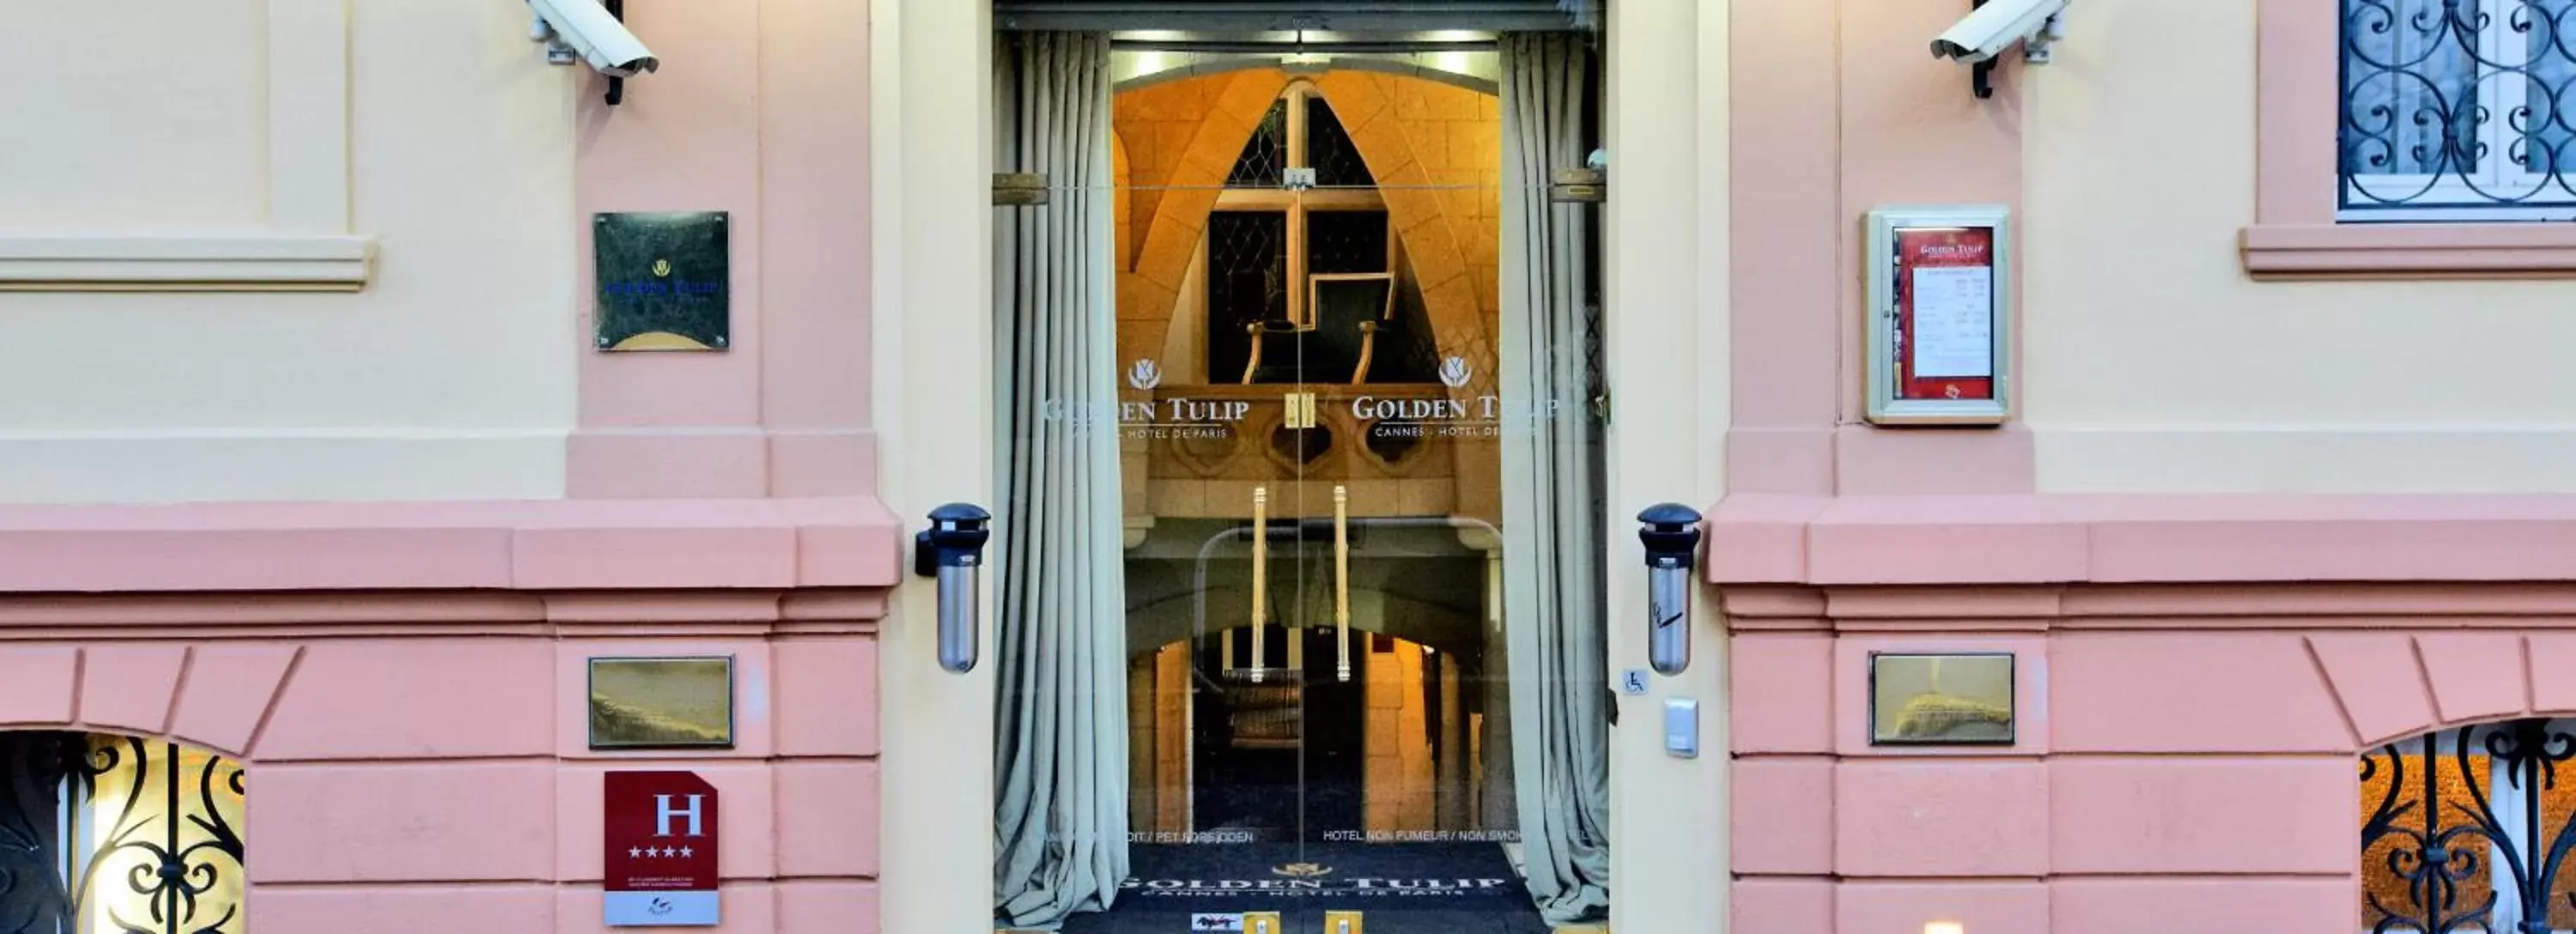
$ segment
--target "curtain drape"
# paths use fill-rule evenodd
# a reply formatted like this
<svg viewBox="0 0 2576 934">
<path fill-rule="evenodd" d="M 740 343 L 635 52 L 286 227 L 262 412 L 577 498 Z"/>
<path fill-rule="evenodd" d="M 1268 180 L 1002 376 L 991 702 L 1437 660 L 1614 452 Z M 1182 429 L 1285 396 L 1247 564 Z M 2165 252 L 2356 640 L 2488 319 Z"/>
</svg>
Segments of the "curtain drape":
<svg viewBox="0 0 2576 934">
<path fill-rule="evenodd" d="M 1018 927 L 1053 927 L 1070 913 L 1107 907 L 1128 872 L 1123 567 L 1115 381 L 1110 130 L 1112 80 L 1105 34 L 1027 33 L 1005 38 L 995 57 L 996 171 L 1044 173 L 1052 193 L 1046 205 L 994 212 L 994 300 L 1000 470 L 1006 485 L 997 523 L 996 901 L 998 919 Z"/>
<path fill-rule="evenodd" d="M 1597 918 L 1609 905 L 1607 694 L 1602 606 L 1602 471 L 1590 411 L 1587 207 L 1548 201 L 1552 171 L 1585 166 L 1583 118 L 1589 77 L 1586 46 L 1567 34 L 1508 34 L 1501 41 L 1500 109 L 1502 121 L 1501 388 L 1508 411 L 1521 412 L 1502 432 L 1505 610 L 1514 780 L 1528 885 L 1547 919 L 1560 923 Z"/>
</svg>

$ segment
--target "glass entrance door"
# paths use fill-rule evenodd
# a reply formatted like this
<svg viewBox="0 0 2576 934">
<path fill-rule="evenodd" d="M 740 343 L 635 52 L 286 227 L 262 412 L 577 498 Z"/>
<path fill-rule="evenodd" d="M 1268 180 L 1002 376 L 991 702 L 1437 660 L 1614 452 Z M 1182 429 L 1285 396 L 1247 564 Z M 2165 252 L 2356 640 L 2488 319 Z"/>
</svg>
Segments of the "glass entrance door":
<svg viewBox="0 0 2576 934">
<path fill-rule="evenodd" d="M 1152 800 L 1150 838 L 1321 843 L 1509 836 L 1513 813 L 1478 803 L 1489 784 L 1508 783 L 1505 752 L 1481 743 L 1485 711 L 1506 702 L 1498 626 L 1499 411 L 1490 359 L 1489 320 L 1457 243 L 1399 230 L 1405 208 L 1466 231 L 1491 222 L 1489 172 L 1460 173 L 1457 185 L 1389 183 L 1343 121 L 1329 81 L 1282 77 L 1213 195 L 1170 316 L 1121 320 L 1127 379 L 1128 517 L 1151 531 L 1131 560 L 1131 625 L 1158 634 L 1129 641 L 1186 677 L 1155 674 L 1154 685 L 1188 684 L 1188 703 L 1161 707 L 1137 800 Z M 1185 646 L 1155 628 L 1157 542 L 1183 548 L 1191 564 L 1168 580 L 1190 607 Z M 1486 110 L 1472 90 L 1387 83 L 1342 86 L 1343 96 L 1424 95 L 1469 116 Z M 1145 113 L 1162 103 L 1149 87 L 1121 100 Z M 1191 196 L 1176 187 L 1129 192 L 1158 202 Z M 1473 142 L 1479 120 L 1459 120 L 1456 136 Z"/>
<path fill-rule="evenodd" d="M 1305 842 L 1350 838 L 1366 826 L 1370 654 L 1352 623 L 1352 562 L 1368 563 L 1352 523 L 1398 511 L 1396 502 L 1354 501 L 1354 485 L 1368 479 L 1349 456 L 1363 432 L 1345 412 L 1354 385 L 1419 368 L 1379 359 L 1379 345 L 1409 351 L 1396 302 L 1401 253 L 1382 191 L 1318 85 L 1291 80 L 1262 113 L 1211 206 L 1197 263 L 1206 292 L 1198 296 L 1207 384 L 1185 390 L 1231 401 L 1210 408 L 1177 398 L 1162 400 L 1159 413 L 1187 417 L 1192 408 L 1243 414 L 1226 449 L 1234 463 L 1217 467 L 1200 509 L 1242 544 L 1219 552 L 1242 562 L 1239 585 L 1224 596 L 1237 604 L 1193 620 L 1191 721 L 1196 764 L 1191 775 L 1193 823 L 1224 839 Z M 1149 444 L 1147 485 L 1189 479 L 1153 477 Z"/>
<path fill-rule="evenodd" d="M 1012 351 L 1003 360 L 1013 414 L 1012 500 L 999 513 L 1002 916 L 1030 926 L 1062 920 L 1066 931 L 1231 930 L 1245 912 L 1283 911 L 1291 930 L 1324 930 L 1319 911 L 1364 910 L 1377 931 L 1529 930 L 1602 916 L 1607 907 L 1607 680 L 1600 598 L 1602 535 L 1590 205 L 1550 200 L 1552 171 L 1581 166 L 1589 149 L 1592 59 L 1582 35 L 1484 36 L 1434 56 L 1375 46 L 1332 57 L 1115 51 L 1106 185 L 1056 187 L 1047 206 L 1013 216 Z M 1074 382 L 1070 329 L 1090 306 L 1045 304 L 1068 256 L 1059 213 L 1077 204 L 1098 208 L 1115 310 L 1099 384 Z M 1076 457 L 1114 433 L 1117 553 L 1101 562 L 1084 535 L 1107 524 L 1062 503 L 1092 490 Z M 1084 822 L 1112 813 L 1126 825 L 1116 853 Z M 1042 82 L 1021 82 L 1041 108 L 1065 106 Z M 1527 85 L 1514 118 L 1503 86 L 1515 72 Z M 1097 900 L 1087 887 L 1113 867 L 1124 876 Z M 1026 67 L 1061 69 L 1044 51 L 1017 53 Z M 1118 684 L 1090 660 L 1106 654 L 1124 668 Z M 1114 583 L 1117 608 L 1083 597 Z M 1022 132 L 1063 126 L 1038 115 Z"/>
</svg>

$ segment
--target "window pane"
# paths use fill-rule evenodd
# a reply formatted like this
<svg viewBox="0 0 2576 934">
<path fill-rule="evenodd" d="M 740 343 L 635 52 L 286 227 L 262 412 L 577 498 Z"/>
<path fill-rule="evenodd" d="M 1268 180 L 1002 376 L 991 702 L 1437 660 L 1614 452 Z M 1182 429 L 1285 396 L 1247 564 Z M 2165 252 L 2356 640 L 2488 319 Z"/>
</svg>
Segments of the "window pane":
<svg viewBox="0 0 2576 934">
<path fill-rule="evenodd" d="M 2576 161 L 2576 114 L 2569 113 L 2576 76 L 2576 0 L 2342 0 L 2341 218 L 2345 220 L 2447 221 L 2576 219 L 2576 190 L 2564 177 Z"/>
<path fill-rule="evenodd" d="M 1388 214 L 1383 211 L 1314 211 L 1307 214 L 1308 270 L 1320 274 L 1385 272 L 1388 260 Z"/>
<path fill-rule="evenodd" d="M 1318 95 L 1307 99 L 1308 126 L 1307 133 L 1308 163 L 1317 170 L 1317 185 L 1329 187 L 1373 187 L 1376 183 L 1355 145 L 1326 101 Z"/>
<path fill-rule="evenodd" d="M 98 840 L 123 842 L 115 847 L 102 846 L 92 858 L 86 889 L 77 893 L 87 931 L 233 932 L 241 930 L 243 787 L 240 765 L 209 752 L 164 742 L 103 735 L 91 737 L 90 764 L 96 770 L 85 816 Z M 177 855 L 183 874 L 173 879 L 164 867 L 163 854 Z M 139 886 L 130 881 L 149 878 L 156 884 Z"/>
<path fill-rule="evenodd" d="M 2576 781 L 2563 757 L 2576 743 L 2567 720 L 2520 720 L 2408 738 L 2363 756 L 2361 767 L 2363 918 L 2365 931 L 2523 931 L 2523 919 L 2544 913 L 2550 930 L 2576 929 L 2576 872 L 2551 853 L 2576 812 Z M 2527 899 L 2519 879 L 2543 880 Z"/>
<path fill-rule="evenodd" d="M 2345 0 L 2343 150 L 2348 175 L 2458 175 L 2477 171 L 2481 123 L 2493 119 L 2479 101 L 2476 4 L 2446 16 L 2444 0 Z"/>
<path fill-rule="evenodd" d="M 1277 187 L 1283 184 L 1283 170 L 1287 163 L 1287 117 L 1284 100 L 1274 102 L 1255 129 L 1230 172 L 1225 183 L 1228 187 Z"/>
<path fill-rule="evenodd" d="M 0 932 L 19 934 L 239 934 L 243 931 L 244 781 L 239 763 L 207 750 L 159 740 L 81 733 L 0 731 Z"/>
<path fill-rule="evenodd" d="M 2509 155 L 2518 172 L 2555 176 L 2576 165 L 2576 149 L 2569 144 L 2576 139 L 2576 116 L 2567 109 L 2576 102 L 2571 96 L 2571 84 L 2576 84 L 2576 36 L 2568 32 L 2576 23 L 2576 0 L 2538 0 L 2517 6 L 2508 27 L 2522 32 L 2526 73 L 2523 85 L 2524 102 L 2509 118 L 2519 137 L 2517 146 Z"/>
<path fill-rule="evenodd" d="M 1209 214 L 1207 233 L 1207 370 L 1212 381 L 1233 382 L 1239 378 L 1249 356 L 1248 326 L 1264 322 L 1282 322 L 1287 318 L 1286 215 L 1282 212 L 1220 211 Z"/>
<path fill-rule="evenodd" d="M 2488 901 L 2493 892 L 2491 879 L 2482 871 L 2449 882 L 2442 893 L 2423 891 L 2420 878 L 2410 878 L 2412 867 L 2421 865 L 2417 833 L 2425 829 L 2425 818 L 2431 813 L 2439 830 L 2459 832 L 2449 843 L 2451 849 L 2472 853 L 2483 868 L 2488 842 L 2463 816 L 2473 805 L 2468 783 L 2455 754 L 2456 736 L 2447 734 L 2434 739 L 2435 755 L 2423 756 L 2424 737 L 2402 741 L 2397 758 L 2371 758 L 2364 762 L 2380 767 L 2365 769 L 2362 792 L 2363 818 L 2382 812 L 2396 816 L 2394 831 L 2372 837 L 2366 829 L 2362 854 L 2364 918 L 2375 926 L 2383 917 L 2416 918 L 2435 913 L 2453 914 Z M 2488 782 L 2489 762 L 2485 755 L 2470 756 L 2468 770 L 2483 793 Z M 2432 768 L 2432 810 L 2428 812 L 2424 772 L 2428 762 Z"/>
</svg>

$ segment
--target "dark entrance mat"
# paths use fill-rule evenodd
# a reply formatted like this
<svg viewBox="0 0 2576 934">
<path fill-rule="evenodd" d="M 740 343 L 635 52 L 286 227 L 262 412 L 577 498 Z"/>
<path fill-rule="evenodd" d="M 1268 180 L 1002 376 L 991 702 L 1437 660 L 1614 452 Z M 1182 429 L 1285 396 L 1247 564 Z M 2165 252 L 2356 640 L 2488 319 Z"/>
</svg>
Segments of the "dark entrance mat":
<svg viewBox="0 0 2576 934">
<path fill-rule="evenodd" d="M 1247 911 L 1280 911 L 1286 934 L 1323 933 L 1325 910 L 1362 910 L 1368 934 L 1445 934 L 1468 931 L 1502 934 L 1548 934 L 1550 929 L 1536 912 L 1523 881 L 1514 873 L 1499 843 L 1469 843 L 1136 845 L 1132 849 L 1133 875 L 1109 911 L 1075 916 L 1063 925 L 1064 934 L 1178 934 L 1193 931 L 1227 934 L 1238 930 L 1230 916 Z"/>
</svg>

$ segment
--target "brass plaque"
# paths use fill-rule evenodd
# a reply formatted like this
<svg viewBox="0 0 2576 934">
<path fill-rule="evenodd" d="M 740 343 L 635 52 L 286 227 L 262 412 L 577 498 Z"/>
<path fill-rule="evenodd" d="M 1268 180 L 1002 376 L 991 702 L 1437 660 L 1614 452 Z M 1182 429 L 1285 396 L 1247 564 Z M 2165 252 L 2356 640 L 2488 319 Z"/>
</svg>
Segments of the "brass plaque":
<svg viewBox="0 0 2576 934">
<path fill-rule="evenodd" d="M 1325 914 L 1324 934 L 1363 934 L 1363 913 L 1358 910 L 1327 910 Z"/>
<path fill-rule="evenodd" d="M 1874 653 L 1870 654 L 1871 738 L 1872 745 L 2012 745 L 2015 741 L 2015 659 L 2011 653 Z"/>
<path fill-rule="evenodd" d="M 1286 934 L 1283 924 L 1281 912 L 1275 911 L 1247 912 L 1242 915 L 1242 934 Z"/>
<path fill-rule="evenodd" d="M 694 748 L 731 748 L 734 744 L 733 657 L 607 657 L 588 660 L 589 747 L 595 749 Z"/>
<path fill-rule="evenodd" d="M 604 213 L 594 216 L 595 277 L 596 281 L 595 346 L 602 351 L 710 351 L 727 349 L 729 342 L 729 218 L 725 212 L 660 212 L 652 213 Z"/>
</svg>

